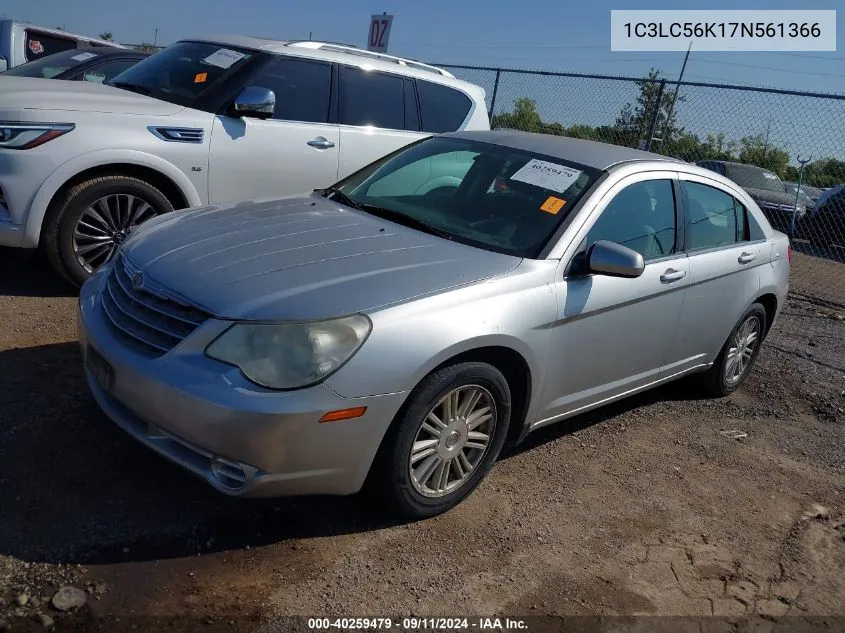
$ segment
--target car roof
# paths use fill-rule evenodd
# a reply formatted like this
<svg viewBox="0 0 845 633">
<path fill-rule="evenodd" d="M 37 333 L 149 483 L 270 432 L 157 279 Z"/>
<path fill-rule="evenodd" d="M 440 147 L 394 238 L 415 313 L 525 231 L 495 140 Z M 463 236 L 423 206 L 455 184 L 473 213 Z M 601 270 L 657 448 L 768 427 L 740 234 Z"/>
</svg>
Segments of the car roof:
<svg viewBox="0 0 845 633">
<path fill-rule="evenodd" d="M 272 53 L 311 58 L 331 62 L 339 62 L 394 73 L 399 72 L 403 75 L 437 82 L 458 87 L 480 99 L 484 98 L 485 91 L 477 85 L 458 79 L 444 69 L 410 59 L 372 52 L 349 45 L 331 42 L 292 40 L 278 40 L 236 35 L 216 35 L 208 37 L 198 37 L 184 38 L 179 41 L 191 41 L 225 45 Z"/>
<path fill-rule="evenodd" d="M 604 170 L 620 163 L 635 161 L 661 161 L 675 165 L 688 165 L 684 161 L 653 153 L 600 142 L 568 137 L 530 133 L 517 130 L 500 129 L 488 131 L 469 131 L 457 132 L 443 135 L 447 136 L 485 142 L 571 161 L 593 168 Z"/>
</svg>

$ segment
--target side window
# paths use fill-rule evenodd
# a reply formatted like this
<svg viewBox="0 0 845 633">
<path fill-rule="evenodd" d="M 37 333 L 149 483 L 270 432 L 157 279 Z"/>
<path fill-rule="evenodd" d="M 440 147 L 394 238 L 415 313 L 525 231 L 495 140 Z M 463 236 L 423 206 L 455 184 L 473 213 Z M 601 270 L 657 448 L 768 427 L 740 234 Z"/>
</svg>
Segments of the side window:
<svg viewBox="0 0 845 633">
<path fill-rule="evenodd" d="M 452 195 L 460 185 L 473 163 L 478 152 L 470 151 L 456 151 L 436 155 L 413 162 L 391 173 L 370 185 L 366 193 L 367 197 L 387 197 L 410 194 L 415 196 Z"/>
<path fill-rule="evenodd" d="M 405 123 L 404 129 L 412 131 L 420 131 L 419 115 L 418 111 L 416 93 L 413 80 L 404 80 Z"/>
<path fill-rule="evenodd" d="M 656 259 L 675 252 L 676 214 L 673 188 L 671 180 L 651 180 L 631 184 L 618 193 L 605 208 L 596 222 L 589 231 L 587 239 L 587 247 L 599 240 L 606 240 L 626 246 L 640 253 L 645 260 Z"/>
<path fill-rule="evenodd" d="M 458 130 L 466 118 L 472 104 L 471 100 L 463 93 L 455 89 L 423 80 L 417 80 L 417 86 L 419 94 L 423 131 L 433 133 L 452 132 Z"/>
<path fill-rule="evenodd" d="M 692 182 L 684 182 L 686 192 L 688 217 L 687 232 L 690 250 L 704 249 L 732 244 L 744 240 L 747 233 L 746 209 L 729 194 L 714 187 Z"/>
<path fill-rule="evenodd" d="M 85 71 L 83 75 L 76 78 L 95 83 L 103 83 L 111 80 L 125 70 L 137 63 L 137 60 L 117 60 L 105 63 Z"/>
<path fill-rule="evenodd" d="M 25 53 L 27 61 L 33 61 L 55 53 L 77 48 L 77 43 L 75 39 L 71 39 L 59 37 L 49 34 L 39 32 L 31 29 L 27 29 L 26 34 L 26 49 Z"/>
<path fill-rule="evenodd" d="M 258 85 L 273 91 L 277 100 L 273 119 L 293 121 L 324 123 L 328 121 L 331 92 L 331 64 L 282 57 L 278 57 L 250 80 L 250 85 Z"/>
<path fill-rule="evenodd" d="M 340 77 L 340 122 L 345 125 L 362 126 L 371 126 L 387 129 L 405 129 L 405 95 L 404 80 L 400 77 L 348 67 L 342 67 Z"/>
</svg>

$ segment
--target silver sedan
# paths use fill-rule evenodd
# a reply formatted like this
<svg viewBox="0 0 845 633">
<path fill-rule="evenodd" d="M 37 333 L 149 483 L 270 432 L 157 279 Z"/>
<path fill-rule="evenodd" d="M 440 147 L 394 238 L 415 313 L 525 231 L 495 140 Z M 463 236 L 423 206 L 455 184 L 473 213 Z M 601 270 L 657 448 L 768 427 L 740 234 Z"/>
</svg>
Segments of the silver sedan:
<svg viewBox="0 0 845 633">
<path fill-rule="evenodd" d="M 787 237 L 773 230 L 753 200 L 738 186 L 714 172 L 648 153 L 575 139 L 496 131 L 447 135 L 423 140 L 382 159 L 329 188 L 302 197 L 199 208 L 154 218 L 129 237 L 115 261 L 90 279 L 81 290 L 79 330 L 87 377 L 94 397 L 110 418 L 137 439 L 231 495 L 352 494 L 372 484 L 397 511 L 409 517 L 429 517 L 451 508 L 467 496 L 487 474 L 506 442 L 519 442 L 532 430 L 692 373 L 708 393 L 721 397 L 736 389 L 748 375 L 762 343 L 786 299 L 791 251 Z"/>
</svg>

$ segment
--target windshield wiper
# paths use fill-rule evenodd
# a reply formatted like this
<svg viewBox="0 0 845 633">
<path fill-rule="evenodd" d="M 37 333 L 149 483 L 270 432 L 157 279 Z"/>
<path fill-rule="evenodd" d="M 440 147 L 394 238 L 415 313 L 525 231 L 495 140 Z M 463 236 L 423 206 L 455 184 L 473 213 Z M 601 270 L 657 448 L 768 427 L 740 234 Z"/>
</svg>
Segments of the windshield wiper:
<svg viewBox="0 0 845 633">
<path fill-rule="evenodd" d="M 384 219 L 390 220 L 402 225 L 410 227 L 450 240 L 454 240 L 454 236 L 450 233 L 408 215 L 389 209 L 356 201 L 351 198 L 338 188 L 334 187 L 330 187 L 325 189 L 315 190 L 325 197 L 329 197 L 345 205 L 371 214 Z"/>
<path fill-rule="evenodd" d="M 108 85 L 122 89 L 130 91 L 146 96 L 151 96 L 152 91 L 146 87 L 126 82 L 112 82 Z"/>
<path fill-rule="evenodd" d="M 363 206 L 351 198 L 337 187 L 329 187 L 324 189 L 316 189 L 315 192 L 328 199 L 330 198 L 337 201 L 346 206 L 361 210 Z"/>
</svg>

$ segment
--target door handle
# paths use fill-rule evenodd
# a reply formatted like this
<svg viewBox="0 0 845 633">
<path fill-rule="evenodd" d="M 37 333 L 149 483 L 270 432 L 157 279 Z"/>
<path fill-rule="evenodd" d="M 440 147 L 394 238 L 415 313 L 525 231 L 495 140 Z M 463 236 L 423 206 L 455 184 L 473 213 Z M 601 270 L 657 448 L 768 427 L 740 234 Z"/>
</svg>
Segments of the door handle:
<svg viewBox="0 0 845 633">
<path fill-rule="evenodd" d="M 745 264 L 750 262 L 756 258 L 756 254 L 744 252 L 738 257 L 738 263 Z"/>
<path fill-rule="evenodd" d="M 686 270 L 675 270 L 669 267 L 660 277 L 660 281 L 664 283 L 669 283 L 682 279 L 686 274 Z"/>
<path fill-rule="evenodd" d="M 330 141 L 323 137 L 318 137 L 312 140 L 307 141 L 307 145 L 320 149 L 326 149 L 334 147 L 335 143 Z"/>
</svg>

